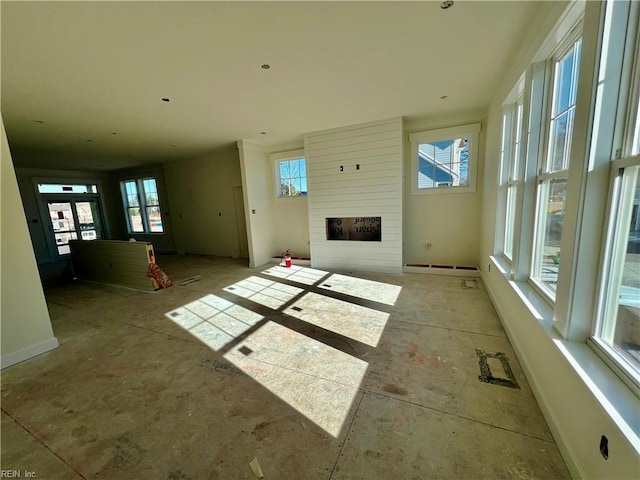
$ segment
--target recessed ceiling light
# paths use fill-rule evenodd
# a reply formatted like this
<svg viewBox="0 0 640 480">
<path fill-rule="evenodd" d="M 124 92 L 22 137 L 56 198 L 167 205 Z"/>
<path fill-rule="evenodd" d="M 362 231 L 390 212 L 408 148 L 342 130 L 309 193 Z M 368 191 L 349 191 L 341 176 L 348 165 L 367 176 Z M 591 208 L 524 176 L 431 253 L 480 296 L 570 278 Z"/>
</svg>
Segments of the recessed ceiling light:
<svg viewBox="0 0 640 480">
<path fill-rule="evenodd" d="M 454 4 L 454 1 L 452 0 L 446 0 L 441 3 L 441 9 L 447 9 L 451 8 Z"/>
<path fill-rule="evenodd" d="M 164 102 L 170 102 L 170 99 L 166 97 L 163 97 L 161 100 Z"/>
<path fill-rule="evenodd" d="M 268 64 L 265 64 L 261 65 L 261 68 L 265 70 L 267 70 L 271 68 L 272 67 Z"/>
</svg>

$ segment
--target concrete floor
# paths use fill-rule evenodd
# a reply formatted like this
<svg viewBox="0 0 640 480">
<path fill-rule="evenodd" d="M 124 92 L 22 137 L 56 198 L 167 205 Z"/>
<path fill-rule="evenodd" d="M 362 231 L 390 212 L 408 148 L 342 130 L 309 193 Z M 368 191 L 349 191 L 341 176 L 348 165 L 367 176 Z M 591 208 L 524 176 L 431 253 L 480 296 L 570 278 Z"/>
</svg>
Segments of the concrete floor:
<svg viewBox="0 0 640 480">
<path fill-rule="evenodd" d="M 334 274 L 307 268 L 269 266 L 253 271 L 237 260 L 191 256 L 165 256 L 158 261 L 177 286 L 152 293 L 81 282 L 50 287 L 46 293 L 54 331 L 61 345 L 58 349 L 2 371 L 2 469 L 36 472 L 38 479 L 151 479 L 184 480 L 257 478 L 249 464 L 255 457 L 267 479 L 541 479 L 570 478 L 567 470 L 480 280 L 464 283 L 461 277 L 408 274 L 401 276 L 362 274 Z M 194 277 L 198 280 L 180 287 L 179 283 Z"/>
</svg>

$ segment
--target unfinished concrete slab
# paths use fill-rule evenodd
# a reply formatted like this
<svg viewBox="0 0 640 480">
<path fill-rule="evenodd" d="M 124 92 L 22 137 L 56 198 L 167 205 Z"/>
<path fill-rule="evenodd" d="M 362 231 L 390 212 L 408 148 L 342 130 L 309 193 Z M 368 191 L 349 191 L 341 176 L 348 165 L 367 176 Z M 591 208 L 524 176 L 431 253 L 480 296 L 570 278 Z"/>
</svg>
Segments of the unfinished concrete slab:
<svg viewBox="0 0 640 480">
<path fill-rule="evenodd" d="M 177 286 L 151 293 L 88 283 L 72 283 L 48 288 L 46 294 L 54 330 L 60 341 L 60 348 L 2 371 L 2 466 L 37 472 L 37 478 L 255 479 L 250 463 L 256 458 L 265 478 L 328 479 L 347 478 L 569 478 L 566 469 L 509 344 L 482 287 L 461 289 L 461 279 L 417 274 L 398 276 L 340 273 L 345 283 L 379 282 L 383 291 L 400 291 L 394 305 L 323 287 L 330 272 L 268 266 L 260 270 L 249 269 L 239 260 L 170 255 L 158 261 Z M 504 354 L 520 389 L 481 382 L 478 351 Z M 496 375 L 506 375 L 499 356 L 485 358 Z M 253 301 L 256 292 L 279 302 Z M 456 308 L 445 306 L 453 296 Z M 179 282 L 198 276 L 197 282 Z"/>
<path fill-rule="evenodd" d="M 389 478 L 406 479 L 473 479 L 484 478 L 509 480 L 527 478 L 555 479 L 569 477 L 554 442 L 529 437 L 516 432 L 497 429 L 485 424 L 410 403 L 367 392 L 361 401 L 351 429 L 335 468 L 333 479 Z"/>
</svg>

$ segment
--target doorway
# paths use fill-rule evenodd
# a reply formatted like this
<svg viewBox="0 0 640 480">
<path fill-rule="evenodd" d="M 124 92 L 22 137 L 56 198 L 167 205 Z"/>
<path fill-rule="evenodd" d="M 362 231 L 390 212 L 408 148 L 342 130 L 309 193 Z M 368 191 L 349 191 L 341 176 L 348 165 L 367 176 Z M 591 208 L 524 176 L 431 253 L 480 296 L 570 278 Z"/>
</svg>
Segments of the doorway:
<svg viewBox="0 0 640 480">
<path fill-rule="evenodd" d="M 65 255 L 70 253 L 69 241 L 78 239 L 85 240 L 103 239 L 103 232 L 99 202 L 98 198 L 70 196 L 57 196 L 53 199 L 47 195 L 46 203 L 49 221 L 49 227 L 58 257 Z"/>
</svg>

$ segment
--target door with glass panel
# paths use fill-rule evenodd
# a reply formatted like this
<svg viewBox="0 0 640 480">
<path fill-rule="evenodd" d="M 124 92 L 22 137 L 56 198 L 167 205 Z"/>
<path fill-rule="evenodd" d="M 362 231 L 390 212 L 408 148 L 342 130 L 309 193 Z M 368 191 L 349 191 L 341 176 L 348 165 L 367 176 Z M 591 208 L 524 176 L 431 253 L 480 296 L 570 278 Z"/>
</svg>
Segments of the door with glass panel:
<svg viewBox="0 0 640 480">
<path fill-rule="evenodd" d="M 86 198 L 82 199 L 78 198 L 51 199 L 47 201 L 48 210 L 58 255 L 70 254 L 69 241 L 78 239 L 85 240 L 94 240 L 103 238 L 100 210 L 97 199 L 91 198 Z"/>
</svg>

